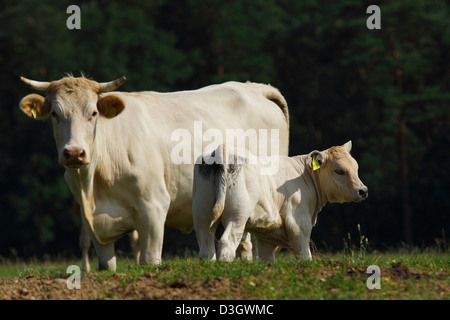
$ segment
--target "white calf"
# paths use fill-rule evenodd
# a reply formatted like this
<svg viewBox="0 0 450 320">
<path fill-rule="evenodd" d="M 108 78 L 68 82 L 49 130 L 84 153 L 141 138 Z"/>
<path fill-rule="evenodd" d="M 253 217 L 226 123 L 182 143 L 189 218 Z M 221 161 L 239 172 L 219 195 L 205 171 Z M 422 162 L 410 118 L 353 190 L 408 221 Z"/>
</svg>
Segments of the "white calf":
<svg viewBox="0 0 450 320">
<path fill-rule="evenodd" d="M 259 257 L 267 261 L 274 261 L 277 246 L 292 248 L 296 255 L 301 255 L 306 259 L 312 259 L 309 246 L 311 231 L 316 222 L 317 215 L 326 203 L 358 202 L 367 198 L 369 189 L 358 178 L 358 164 L 349 153 L 352 145 L 350 141 L 345 144 L 322 151 L 313 151 L 306 155 L 290 157 L 280 156 L 278 171 L 271 175 L 261 175 L 261 159 L 252 155 L 244 156 L 222 145 L 212 152 L 205 153 L 194 169 L 193 206 L 194 227 L 200 249 L 199 258 L 216 259 L 214 236 L 219 220 L 223 223 L 225 230 L 219 242 L 219 260 L 231 260 L 235 258 L 235 253 L 244 232 L 248 231 L 257 237 Z"/>
</svg>

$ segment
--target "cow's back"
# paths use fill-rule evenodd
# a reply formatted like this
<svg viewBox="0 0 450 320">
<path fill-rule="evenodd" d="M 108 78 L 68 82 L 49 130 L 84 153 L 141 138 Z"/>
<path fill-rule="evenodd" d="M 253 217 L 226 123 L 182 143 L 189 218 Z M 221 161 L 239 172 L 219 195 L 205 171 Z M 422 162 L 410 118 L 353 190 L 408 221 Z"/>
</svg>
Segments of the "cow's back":
<svg viewBox="0 0 450 320">
<path fill-rule="evenodd" d="M 203 132 L 209 128 L 222 130 L 231 129 L 278 129 L 280 136 L 280 155 L 288 155 L 289 114 L 287 106 L 283 97 L 276 88 L 269 85 L 254 83 L 243 83 L 230 81 L 222 84 L 208 86 L 201 89 L 166 93 L 152 92 L 152 91 L 136 93 L 122 93 L 141 99 L 146 105 L 147 110 L 154 121 L 158 121 L 163 127 L 164 134 L 180 128 L 185 128 L 191 131 L 194 126 L 194 121 L 201 121 Z"/>
</svg>

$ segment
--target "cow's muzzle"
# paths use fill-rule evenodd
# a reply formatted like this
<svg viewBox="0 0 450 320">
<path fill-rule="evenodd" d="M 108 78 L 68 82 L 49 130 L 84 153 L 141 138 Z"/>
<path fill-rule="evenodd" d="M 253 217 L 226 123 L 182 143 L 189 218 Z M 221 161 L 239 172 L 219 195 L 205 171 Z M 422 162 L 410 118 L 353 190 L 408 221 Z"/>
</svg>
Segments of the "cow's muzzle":
<svg viewBox="0 0 450 320">
<path fill-rule="evenodd" d="M 362 201 L 366 199 L 367 199 L 368 195 L 368 189 L 365 185 L 364 187 L 358 190 L 358 195 L 359 197 L 357 201 Z"/>
<path fill-rule="evenodd" d="M 78 168 L 86 164 L 86 154 L 85 150 L 76 148 L 71 148 L 73 149 L 64 149 L 63 152 L 63 160 L 61 164 L 62 164 L 67 167 L 74 168 Z"/>
</svg>

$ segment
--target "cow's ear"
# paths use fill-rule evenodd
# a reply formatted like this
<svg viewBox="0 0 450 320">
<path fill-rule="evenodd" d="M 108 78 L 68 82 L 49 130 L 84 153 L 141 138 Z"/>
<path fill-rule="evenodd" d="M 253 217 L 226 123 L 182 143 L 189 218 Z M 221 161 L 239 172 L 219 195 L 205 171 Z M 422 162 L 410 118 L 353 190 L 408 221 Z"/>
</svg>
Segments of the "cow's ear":
<svg viewBox="0 0 450 320">
<path fill-rule="evenodd" d="M 29 94 L 21 100 L 19 105 L 21 110 L 30 117 L 35 119 L 39 119 L 44 118 L 49 115 L 51 109 L 50 104 L 43 96 L 36 94 Z"/>
<path fill-rule="evenodd" d="M 345 150 L 350 153 L 350 152 L 352 148 L 352 142 L 351 140 L 349 141 L 343 145 L 342 146 L 344 149 Z"/>
<path fill-rule="evenodd" d="M 106 118 L 110 119 L 115 117 L 123 111 L 125 107 L 125 105 L 122 99 L 115 95 L 107 95 L 99 100 L 97 103 L 97 108 L 102 116 L 106 117 Z"/>
<path fill-rule="evenodd" d="M 317 170 L 324 165 L 325 165 L 326 157 L 324 153 L 316 150 L 314 150 L 308 154 L 307 160 L 307 164 L 313 171 Z"/>
</svg>

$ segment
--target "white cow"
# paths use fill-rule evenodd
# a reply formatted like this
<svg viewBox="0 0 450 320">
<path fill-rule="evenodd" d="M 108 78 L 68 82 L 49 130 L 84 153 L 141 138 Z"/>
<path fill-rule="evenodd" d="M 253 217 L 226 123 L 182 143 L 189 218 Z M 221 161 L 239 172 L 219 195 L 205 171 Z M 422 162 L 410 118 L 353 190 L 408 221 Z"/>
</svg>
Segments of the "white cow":
<svg viewBox="0 0 450 320">
<path fill-rule="evenodd" d="M 232 260 L 244 231 L 248 231 L 257 237 L 259 257 L 267 261 L 274 261 L 277 246 L 292 248 L 296 255 L 301 255 L 306 259 L 312 259 L 309 245 L 311 231 L 322 208 L 328 202 L 355 202 L 367 199 L 368 189 L 358 177 L 358 164 L 350 154 L 351 140 L 342 146 L 333 147 L 324 151 L 313 151 L 309 154 L 291 157 L 279 156 L 279 168 L 276 174 L 261 174 L 261 158 L 250 154 L 244 155 L 234 149 L 221 145 L 214 151 L 205 153 L 194 170 L 193 209 L 194 227 L 200 248 L 199 258 L 216 259 L 214 235 L 220 219 L 224 227 L 224 232 L 219 242 L 219 260 Z M 217 161 L 211 162 L 211 157 Z"/>
<path fill-rule="evenodd" d="M 81 205 L 82 220 L 88 230 L 97 252 L 99 269 L 116 269 L 114 242 L 135 229 L 139 234 L 140 263 L 160 264 L 163 242 L 164 224 L 186 231 L 192 230 L 192 187 L 194 158 L 186 160 L 186 154 L 182 154 L 181 164 L 176 154 L 199 149 L 202 153 L 210 135 L 197 143 L 195 137 L 202 130 L 223 133 L 228 129 L 277 129 L 280 154 L 288 155 L 288 109 L 284 99 L 278 90 L 268 85 L 231 82 L 210 86 L 196 90 L 169 93 L 145 92 L 107 92 L 115 89 L 125 83 L 125 77 L 106 83 L 99 83 L 83 77 L 67 76 L 57 81 L 42 82 L 21 78 L 23 82 L 36 90 L 46 92 L 46 97 L 32 93 L 21 100 L 20 108 L 29 116 L 37 119 L 51 116 L 59 163 L 65 166 L 65 179 L 76 200 Z M 187 135 L 194 136 L 194 142 L 174 139 L 172 134 L 181 132 L 184 140 Z M 180 144 L 188 147 L 180 150 Z"/>
</svg>

